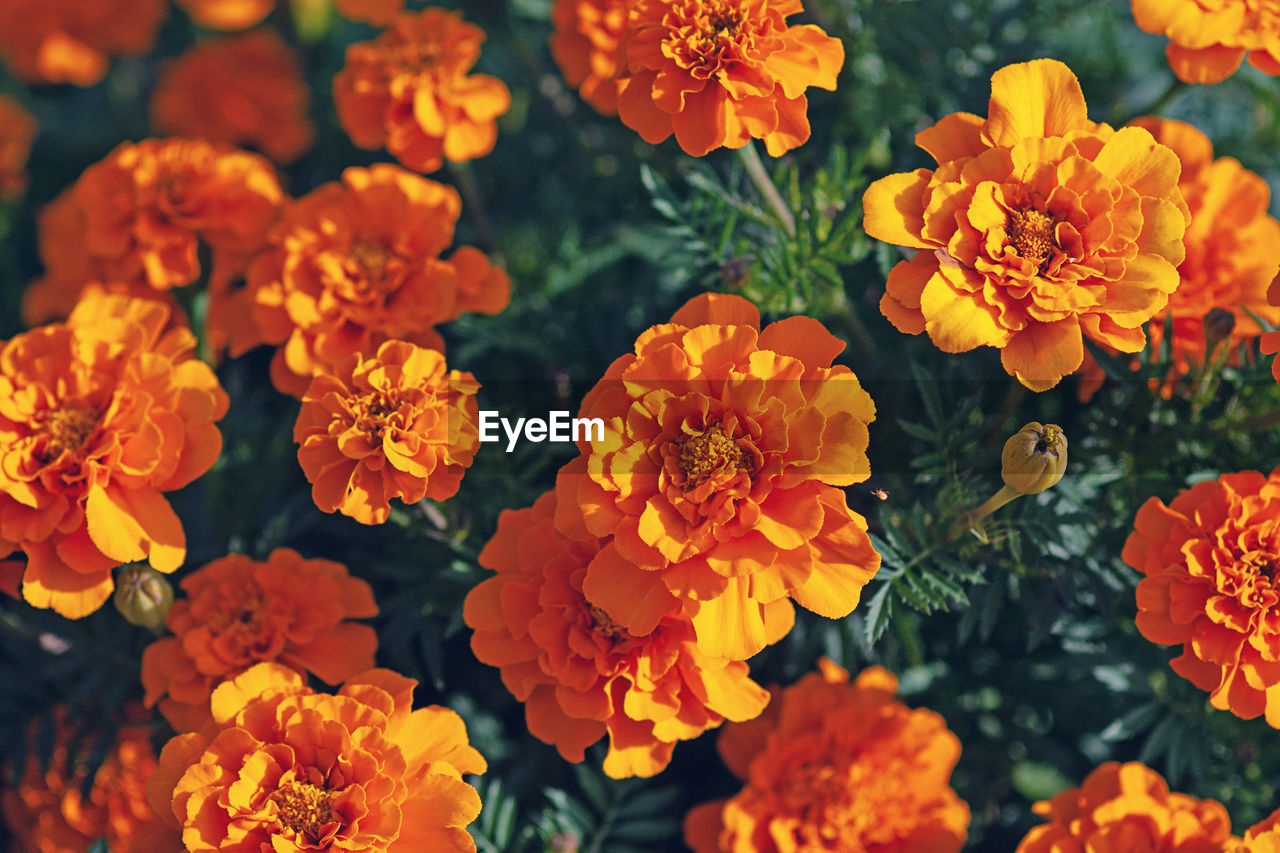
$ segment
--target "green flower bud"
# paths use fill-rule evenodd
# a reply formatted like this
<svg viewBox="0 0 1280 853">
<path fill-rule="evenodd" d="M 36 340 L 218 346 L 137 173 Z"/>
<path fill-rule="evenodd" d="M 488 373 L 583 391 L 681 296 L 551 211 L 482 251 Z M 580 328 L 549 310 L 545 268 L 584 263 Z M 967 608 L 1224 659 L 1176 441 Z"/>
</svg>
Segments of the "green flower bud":
<svg viewBox="0 0 1280 853">
<path fill-rule="evenodd" d="M 117 577 L 113 603 L 122 616 L 133 625 L 153 629 L 159 627 L 164 621 L 174 600 L 173 587 L 163 575 L 145 564 L 134 564 L 123 569 Z"/>
<path fill-rule="evenodd" d="M 1067 463 L 1067 439 L 1059 426 L 1051 424 L 1043 425 L 1037 422 L 1029 422 L 1006 442 L 1002 455 L 1002 479 L 1007 486 L 1021 494 L 1037 494 L 1055 485 L 1063 476 Z"/>
</svg>

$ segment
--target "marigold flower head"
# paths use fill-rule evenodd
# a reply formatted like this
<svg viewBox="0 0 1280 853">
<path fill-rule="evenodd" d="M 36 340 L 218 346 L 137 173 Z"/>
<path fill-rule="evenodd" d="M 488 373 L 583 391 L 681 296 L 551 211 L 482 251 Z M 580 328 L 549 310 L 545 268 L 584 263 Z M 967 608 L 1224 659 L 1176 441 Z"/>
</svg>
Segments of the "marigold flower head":
<svg viewBox="0 0 1280 853">
<path fill-rule="evenodd" d="M 1261 822 L 1250 828 L 1246 833 L 1243 839 L 1232 839 L 1224 849 L 1224 853 L 1280 853 L 1280 810 L 1277 810 Z"/>
<path fill-rule="evenodd" d="M 350 576 L 343 564 L 321 559 L 304 559 L 291 549 L 277 548 L 262 562 L 237 553 L 211 562 L 184 578 L 180 585 L 187 597 L 174 603 L 164 622 L 173 635 L 153 642 L 143 653 L 141 673 L 147 707 L 157 706 L 176 731 L 196 731 L 208 720 L 210 696 L 214 688 L 260 662 L 278 662 L 301 673 L 311 672 L 327 683 L 336 684 L 373 667 L 378 638 L 372 627 L 347 620 L 376 616 L 379 611 L 367 582 Z"/>
<path fill-rule="evenodd" d="M 944 352 L 965 352 L 984 345 L 1000 348 L 1004 369 L 1031 390 L 1045 391 L 1079 368 L 1084 358 L 1083 335 L 1124 352 L 1137 352 L 1146 343 L 1142 325 L 1163 308 L 1179 282 L 1177 267 L 1184 259 L 1183 236 L 1189 217 L 1178 184 L 1180 167 L 1177 155 L 1138 126 L 1118 130 L 1088 121 L 1080 84 L 1066 66 L 1050 59 L 1001 68 L 993 77 L 988 119 L 966 113 L 954 113 L 916 136 L 917 143 L 937 159 L 939 168 L 892 175 L 874 182 L 864 195 L 865 229 L 874 238 L 919 250 L 913 259 L 896 264 L 889 276 L 880 309 L 901 332 L 924 333 Z"/>
<path fill-rule="evenodd" d="M 36 119 L 16 101 L 7 96 L 0 95 L 0 202 L 10 201 L 20 196 L 26 189 L 28 180 L 26 168 L 30 150 L 38 129 Z"/>
<path fill-rule="evenodd" d="M 177 4 L 185 10 L 196 24 L 215 30 L 236 31 L 247 29 L 261 22 L 275 8 L 276 0 L 176 0 Z"/>
<path fill-rule="evenodd" d="M 761 713 L 769 694 L 749 679 L 746 663 L 707 656 L 698 649 L 691 620 L 675 603 L 648 634 L 634 635 L 584 596 L 583 583 L 588 565 L 606 542 L 584 532 L 574 539 L 555 530 L 556 496 L 549 492 L 527 509 L 502 513 L 497 532 L 480 554 L 480 564 L 499 573 L 477 585 L 464 602 L 464 619 L 473 630 L 472 647 L 480 661 L 501 667 L 503 681 L 525 708 L 530 733 L 555 746 L 566 761 L 583 761 L 585 748 L 608 734 L 610 744 L 603 768 L 610 777 L 651 776 L 667 767 L 676 741 L 690 739 L 728 719 L 745 720 Z M 779 639 L 792 625 L 790 607 L 770 613 L 772 639 Z"/>
<path fill-rule="evenodd" d="M 1182 491 L 1168 506 L 1153 496 L 1140 508 L 1122 554 L 1123 560 L 1144 575 L 1137 588 L 1137 627 L 1148 640 L 1165 645 L 1183 644 L 1183 654 L 1171 661 L 1173 670 L 1208 692 L 1212 706 L 1249 720 L 1265 713 L 1268 724 L 1280 729 L 1280 471 L 1279 467 L 1268 476 L 1254 470 L 1225 475 Z"/>
<path fill-rule="evenodd" d="M 477 61 L 485 33 L 478 27 L 463 21 L 460 14 L 433 7 L 397 15 L 383 33 L 373 41 L 352 44 L 347 50 L 345 67 L 335 76 L 333 93 L 339 121 L 357 147 L 369 149 L 385 148 L 405 166 L 424 173 L 440 169 L 445 159 L 460 163 L 490 153 L 497 139 L 496 119 L 510 108 L 510 92 L 501 81 L 488 75 L 468 73 Z"/>
<path fill-rule="evenodd" d="M 619 47 L 627 25 L 628 13 L 626 0 L 555 0 L 552 10 L 553 32 L 550 43 L 552 54 L 568 85 L 578 90 L 581 97 L 601 114 L 611 116 L 618 113 L 618 96 L 621 85 L 616 77 L 620 63 Z"/>
<path fill-rule="evenodd" d="M 0 0 L 0 54 L 13 74 L 27 82 L 37 84 L 72 84 L 80 86 L 93 86 L 105 76 L 110 58 L 117 56 L 141 56 L 154 46 L 158 30 L 168 11 L 166 0 L 97 0 L 91 3 L 80 0 Z"/>
<path fill-rule="evenodd" d="M 1230 819 L 1222 804 L 1210 799 L 1199 800 L 1181 793 L 1171 793 L 1163 777 L 1141 764 L 1108 762 L 1095 769 L 1078 788 L 1069 788 L 1048 801 L 1037 802 L 1032 808 L 1050 822 L 1029 831 L 1014 853 L 1124 853 L 1176 851 L 1180 853 L 1219 853 L 1230 840 Z"/>
<path fill-rule="evenodd" d="M 304 397 L 294 431 L 300 464 L 313 488 L 313 500 L 321 510 L 332 513 L 336 510 L 365 524 L 379 524 L 387 520 L 391 497 L 410 505 L 426 498 L 442 501 L 454 495 L 479 446 L 478 415 L 475 394 L 480 386 L 471 373 L 448 370 L 442 353 L 397 340 L 384 342 L 373 356 L 354 355 L 331 374 L 322 374 L 313 379 Z"/>
<path fill-rule="evenodd" d="M 484 254 L 471 247 L 458 247 L 446 261 L 439 257 L 451 244 L 461 205 L 457 191 L 388 164 L 345 169 L 341 183 L 324 184 L 292 205 L 268 237 L 272 248 L 255 260 L 248 274 L 255 321 L 266 343 L 281 344 L 271 368 L 276 388 L 300 398 L 313 376 L 334 371 L 356 353 L 372 354 L 385 340 L 397 339 L 440 350 L 444 342 L 434 327 L 471 310 L 494 314 L 506 307 L 511 294 L 507 273 L 492 266 Z"/>
<path fill-rule="evenodd" d="M 673 134 L 684 152 L 699 157 L 718 147 L 741 148 L 753 138 L 762 139 L 769 153 L 776 157 L 806 142 L 810 134 L 805 91 L 812 86 L 832 90 L 844 61 L 843 44 L 814 25 L 786 25 L 786 17 L 803 12 L 800 0 L 638 0 L 628 5 L 627 27 L 620 48 L 618 113 L 621 121 L 651 143 L 659 143 Z"/>
<path fill-rule="evenodd" d="M 212 721 L 202 730 L 170 739 L 148 784 L 148 802 L 164 819 L 180 827 L 189 853 L 236 849 L 280 851 L 312 850 L 351 853 L 408 853 L 412 851 L 475 853 L 475 844 L 465 828 L 479 813 L 482 805 L 476 790 L 461 779 L 463 773 L 484 773 L 486 760 L 469 745 L 463 720 L 454 712 L 436 705 L 411 711 L 415 682 L 388 670 L 374 669 L 348 680 L 336 695 L 312 692 L 298 673 L 275 663 L 260 663 L 214 690 L 211 702 Z"/>
<path fill-rule="evenodd" d="M 678 599 L 692 618 L 701 651 L 708 656 L 744 660 L 766 645 L 765 609 L 784 607 L 788 598 L 821 615 L 840 619 L 856 606 L 862 588 L 879 567 L 880 558 L 867 537 L 865 519 L 849 509 L 840 487 L 863 481 L 871 474 L 865 453 L 875 406 L 849 368 L 830 364 L 845 346 L 813 318 L 793 317 L 760 329 L 759 312 L 747 301 L 737 296 L 705 294 L 690 301 L 669 322 L 642 333 L 633 354 L 620 357 L 583 401 L 581 417 L 604 420 L 604 441 L 579 441 L 581 456 L 563 468 L 557 481 L 558 525 L 567 536 L 582 527 L 594 537 L 614 537 L 591 561 L 582 586 L 588 598 L 636 636 L 648 635 Z M 567 511 L 581 506 L 583 519 Z"/>
<path fill-rule="evenodd" d="M 221 435 L 214 423 L 226 413 L 228 400 L 211 368 L 191 356 L 197 341 L 187 329 L 165 330 L 170 312 L 162 303 L 100 293 L 85 298 L 65 323 L 46 326 L 19 335 L 0 348 L 0 555 L 22 549 L 28 557 L 23 582 L 23 597 L 36 607 L 49 607 L 72 619 L 101 607 L 113 589 L 111 569 L 122 563 L 146 560 L 158 571 L 173 572 L 185 560 L 185 538 L 181 523 L 162 493 L 188 484 L 210 468 L 221 451 Z"/>
<path fill-rule="evenodd" d="M 1170 38 L 1166 54 L 1172 70 L 1179 79 L 1189 83 L 1212 84 L 1224 80 L 1237 70 L 1247 53 L 1249 64 L 1268 75 L 1280 75 L 1280 15 L 1267 3 L 1253 0 L 1131 0 L 1132 11 L 1139 27 L 1145 31 Z"/>
<path fill-rule="evenodd" d="M 847 671 L 824 659 L 819 663 L 821 673 L 810 673 L 793 686 L 774 692 L 765 714 L 749 722 L 727 724 L 717 743 L 724 762 L 746 785 L 734 797 L 697 806 L 685 819 L 685 841 L 697 853 L 783 853 L 787 851 L 829 851 L 833 853 L 895 853 L 900 850 L 957 853 L 965 842 L 970 816 L 968 807 L 949 786 L 949 778 L 962 748 L 940 715 L 925 709 L 912 710 L 896 700 L 897 679 L 879 667 L 867 668 L 849 685 Z"/>
<path fill-rule="evenodd" d="M 199 43 L 166 67 L 153 92 L 150 106 L 154 125 L 167 135 L 193 138 L 256 148 L 278 163 L 292 162 L 311 146 L 315 130 L 308 116 L 310 93 L 295 52 L 273 30 L 257 30 L 250 33 Z"/>
</svg>

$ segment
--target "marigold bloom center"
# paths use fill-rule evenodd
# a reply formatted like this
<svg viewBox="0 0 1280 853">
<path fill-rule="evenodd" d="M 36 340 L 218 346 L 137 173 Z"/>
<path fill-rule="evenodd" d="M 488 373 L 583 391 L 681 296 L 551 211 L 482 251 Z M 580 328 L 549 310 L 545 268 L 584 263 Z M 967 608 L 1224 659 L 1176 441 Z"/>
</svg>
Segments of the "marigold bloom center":
<svg viewBox="0 0 1280 853">
<path fill-rule="evenodd" d="M 49 438 L 44 451 L 45 460 L 55 460 L 65 452 L 74 454 L 82 448 L 98 424 L 99 414 L 91 409 L 71 407 L 50 411 L 44 426 Z"/>
<path fill-rule="evenodd" d="M 352 402 L 352 410 L 355 415 L 355 428 L 368 434 L 373 441 L 381 441 L 384 432 L 390 425 L 390 418 L 399 410 L 401 403 L 397 396 L 377 389 L 373 389 Z"/>
<path fill-rule="evenodd" d="M 1038 266 L 1042 266 L 1058 248 L 1053 236 L 1054 219 L 1044 212 L 1033 209 L 1012 211 L 1009 216 L 1008 231 L 1010 245 L 1016 249 L 1020 257 Z"/>
<path fill-rule="evenodd" d="M 334 814 L 331 803 L 329 792 L 311 784 L 292 781 L 275 792 L 271 798 L 278 805 L 278 817 L 282 824 L 291 829 L 314 840 L 318 840 L 323 835 L 323 827 L 334 821 Z"/>
<path fill-rule="evenodd" d="M 413 75 L 430 72 L 441 65 L 445 52 L 442 45 L 436 42 L 411 42 L 388 48 L 389 65 L 398 73 Z"/>
<path fill-rule="evenodd" d="M 612 619 L 604 610 L 593 604 L 588 604 L 589 613 L 593 624 L 593 631 L 614 640 L 624 639 L 629 636 L 625 629 Z"/>
<path fill-rule="evenodd" d="M 746 456 L 735 440 L 726 432 L 720 423 L 714 423 L 700 433 L 684 439 L 680 445 L 679 468 L 688 476 L 688 487 L 694 487 L 703 483 L 719 472 L 743 471 L 748 469 Z"/>
<path fill-rule="evenodd" d="M 349 252 L 349 258 L 356 268 L 356 272 L 362 276 L 368 282 L 380 281 L 384 276 L 391 253 L 380 243 L 368 240 L 363 240 L 352 246 Z"/>
</svg>

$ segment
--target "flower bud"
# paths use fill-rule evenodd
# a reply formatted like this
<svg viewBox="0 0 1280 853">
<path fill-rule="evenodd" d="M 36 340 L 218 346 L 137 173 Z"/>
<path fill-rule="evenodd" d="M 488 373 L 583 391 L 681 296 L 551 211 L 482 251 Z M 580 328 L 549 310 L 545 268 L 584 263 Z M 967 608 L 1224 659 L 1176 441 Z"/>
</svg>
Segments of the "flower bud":
<svg viewBox="0 0 1280 853">
<path fill-rule="evenodd" d="M 1002 455 L 1002 478 L 1007 486 L 1022 494 L 1037 494 L 1055 485 L 1063 476 L 1067 463 L 1067 439 L 1059 426 L 1051 424 L 1043 425 L 1037 422 L 1029 422 L 1006 442 Z"/>
<path fill-rule="evenodd" d="M 171 585 L 163 575 L 145 564 L 137 564 L 126 567 L 117 577 L 113 603 L 122 616 L 133 625 L 155 629 L 163 623 L 174 600 L 174 593 Z"/>
<path fill-rule="evenodd" d="M 1236 324 L 1236 319 L 1233 312 L 1216 306 L 1206 314 L 1202 321 L 1203 329 L 1207 346 L 1211 353 L 1216 345 L 1230 336 Z"/>
</svg>

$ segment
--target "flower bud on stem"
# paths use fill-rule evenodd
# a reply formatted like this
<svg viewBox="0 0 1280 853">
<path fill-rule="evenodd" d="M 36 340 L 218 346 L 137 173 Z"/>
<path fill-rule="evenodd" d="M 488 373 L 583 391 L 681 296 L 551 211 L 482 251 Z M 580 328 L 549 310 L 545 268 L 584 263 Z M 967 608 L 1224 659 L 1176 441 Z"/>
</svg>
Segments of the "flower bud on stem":
<svg viewBox="0 0 1280 853">
<path fill-rule="evenodd" d="M 1052 487 L 1063 477 L 1067 463 L 1067 438 L 1058 425 L 1030 422 L 1007 440 L 1002 453 L 1002 478 L 1005 484 L 997 493 L 976 508 L 963 515 L 951 529 L 948 538 L 955 539 L 964 531 L 1002 506 L 1020 496 L 1040 493 Z"/>
</svg>

